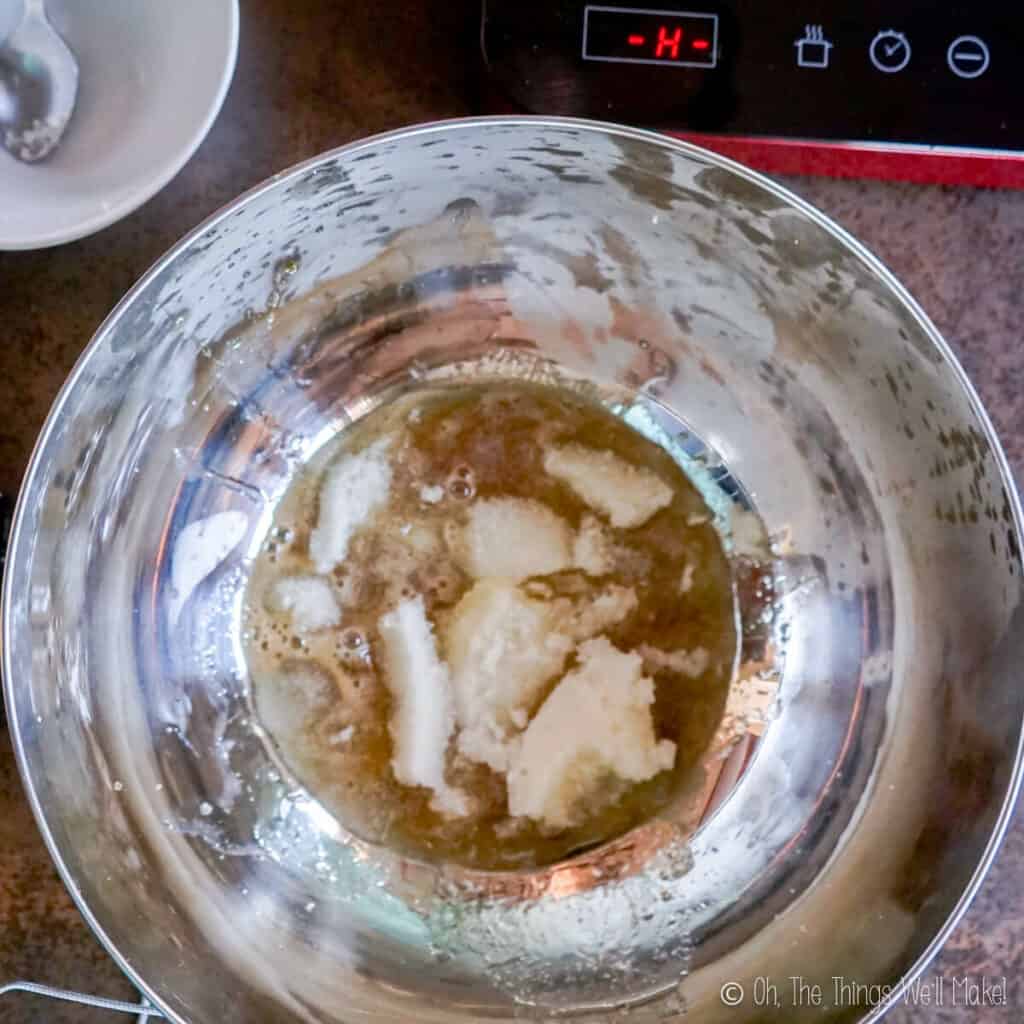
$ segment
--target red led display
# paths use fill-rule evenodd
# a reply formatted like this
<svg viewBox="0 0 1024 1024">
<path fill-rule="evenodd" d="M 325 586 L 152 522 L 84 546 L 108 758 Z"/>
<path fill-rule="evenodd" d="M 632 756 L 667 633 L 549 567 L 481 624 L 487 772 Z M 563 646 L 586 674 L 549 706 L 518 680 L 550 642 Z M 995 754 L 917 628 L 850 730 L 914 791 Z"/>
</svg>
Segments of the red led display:
<svg viewBox="0 0 1024 1024">
<path fill-rule="evenodd" d="M 582 56 L 584 60 L 652 64 L 686 67 L 713 68 L 717 65 L 717 45 L 718 17 L 711 14 L 657 10 L 643 10 L 591 5 L 585 8 Z"/>
<path fill-rule="evenodd" d="M 676 61 L 679 57 L 679 53 L 683 35 L 683 29 L 677 26 L 671 34 L 668 26 L 663 25 L 659 28 L 654 58 L 662 58 L 666 57 Z"/>
</svg>

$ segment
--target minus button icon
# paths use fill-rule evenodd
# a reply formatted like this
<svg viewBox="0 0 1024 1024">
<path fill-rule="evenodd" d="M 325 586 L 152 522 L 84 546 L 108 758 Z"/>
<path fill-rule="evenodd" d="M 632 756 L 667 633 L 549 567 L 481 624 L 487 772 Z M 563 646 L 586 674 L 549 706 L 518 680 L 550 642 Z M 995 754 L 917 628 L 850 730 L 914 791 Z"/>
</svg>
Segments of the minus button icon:
<svg viewBox="0 0 1024 1024">
<path fill-rule="evenodd" d="M 947 62 L 951 71 L 960 78 L 969 79 L 977 78 L 988 69 L 990 62 L 990 52 L 986 43 L 980 38 L 976 36 L 961 36 L 952 42 L 947 52 Z"/>
</svg>

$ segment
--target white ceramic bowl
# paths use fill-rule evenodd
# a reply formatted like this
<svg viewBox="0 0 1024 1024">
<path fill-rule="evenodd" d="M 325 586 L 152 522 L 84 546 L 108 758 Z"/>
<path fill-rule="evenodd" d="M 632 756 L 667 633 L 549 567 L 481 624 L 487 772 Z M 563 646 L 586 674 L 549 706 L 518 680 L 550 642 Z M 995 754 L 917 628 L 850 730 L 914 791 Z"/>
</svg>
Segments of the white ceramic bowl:
<svg viewBox="0 0 1024 1024">
<path fill-rule="evenodd" d="M 186 163 L 208 132 L 226 95 L 236 63 L 239 15 L 236 0 L 48 0 L 47 14 L 80 60 L 79 102 L 62 144 L 46 162 L 32 166 L 21 163 L 0 149 L 0 250 L 34 249 L 55 245 L 91 234 L 126 216 L 163 188 Z M 22 0 L 0 0 L 0 38 L 4 37 L 20 15 Z"/>
</svg>

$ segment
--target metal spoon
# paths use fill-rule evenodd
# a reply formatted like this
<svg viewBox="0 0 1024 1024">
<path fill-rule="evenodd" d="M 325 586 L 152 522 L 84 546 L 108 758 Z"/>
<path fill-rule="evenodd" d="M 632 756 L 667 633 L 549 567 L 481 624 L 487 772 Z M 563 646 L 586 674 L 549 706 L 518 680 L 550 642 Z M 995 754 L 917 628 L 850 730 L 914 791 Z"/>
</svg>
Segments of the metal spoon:
<svg viewBox="0 0 1024 1024">
<path fill-rule="evenodd" d="M 35 162 L 47 156 L 59 144 L 74 108 L 78 88 L 79 68 L 73 53 L 47 19 L 43 0 L 25 0 L 23 18 L 0 47 L 0 143 L 15 157 L 25 162 Z"/>
</svg>

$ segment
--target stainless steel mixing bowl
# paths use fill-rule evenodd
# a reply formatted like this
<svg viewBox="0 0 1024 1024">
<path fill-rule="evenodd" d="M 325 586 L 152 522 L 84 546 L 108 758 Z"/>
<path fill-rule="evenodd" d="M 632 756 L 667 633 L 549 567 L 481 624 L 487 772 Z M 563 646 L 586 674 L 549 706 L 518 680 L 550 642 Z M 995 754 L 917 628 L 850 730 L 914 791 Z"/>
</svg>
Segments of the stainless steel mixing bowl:
<svg viewBox="0 0 1024 1024">
<path fill-rule="evenodd" d="M 820 1007 L 788 1005 L 789 977 L 898 987 L 921 969 L 967 904 L 996 850 L 1020 779 L 1022 622 L 1021 509 L 991 425 L 947 345 L 891 275 L 842 230 L 779 186 L 717 156 L 644 132 L 584 122 L 494 119 L 419 127 L 349 146 L 288 171 L 239 199 L 183 240 L 142 279 L 102 326 L 53 408 L 23 487 L 10 551 L 3 610 L 5 691 L 21 769 L 48 846 L 82 912 L 121 966 L 171 1018 L 196 1024 L 265 1021 L 465 1021 L 574 1012 L 595 1021 L 624 1006 L 633 1020 L 769 1021 L 874 1019 L 885 1006 L 878 989 Z M 404 862 L 359 843 L 291 778 L 251 712 L 239 620 L 245 578 L 278 498 L 309 454 L 398 385 L 464 373 L 583 379 L 627 397 L 672 444 L 696 444 L 709 480 L 736 505 L 751 504 L 772 534 L 777 598 L 763 670 L 781 670 L 781 700 L 747 770 L 696 834 L 651 824 L 604 853 L 532 874 L 486 878 Z M 779 1007 L 755 996 L 765 977 L 778 983 Z"/>
</svg>

